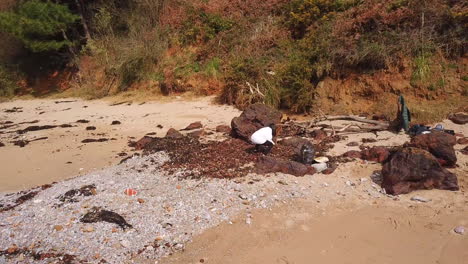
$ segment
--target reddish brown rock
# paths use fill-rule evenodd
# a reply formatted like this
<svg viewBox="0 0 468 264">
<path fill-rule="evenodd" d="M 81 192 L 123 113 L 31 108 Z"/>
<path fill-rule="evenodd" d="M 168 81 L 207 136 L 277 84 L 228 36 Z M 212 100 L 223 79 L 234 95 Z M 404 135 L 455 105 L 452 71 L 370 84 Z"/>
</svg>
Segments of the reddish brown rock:
<svg viewBox="0 0 468 264">
<path fill-rule="evenodd" d="M 457 162 L 457 158 L 455 153 L 454 146 L 456 143 L 456 137 L 447 133 L 443 132 L 435 131 L 430 132 L 432 133 L 418 135 L 412 138 L 409 146 L 424 149 L 428 151 L 437 158 L 442 165 L 450 166 L 454 166 Z"/>
<path fill-rule="evenodd" d="M 200 130 L 194 131 L 187 134 L 189 136 L 197 138 L 202 136 L 205 135 L 205 131 L 202 129 Z"/>
<path fill-rule="evenodd" d="M 137 150 L 141 150 L 145 148 L 147 144 L 149 144 L 154 139 L 153 137 L 145 136 L 144 137 L 137 141 L 134 145 L 135 149 Z"/>
<path fill-rule="evenodd" d="M 182 129 L 183 130 L 190 130 L 199 129 L 203 127 L 202 123 L 199 121 L 192 123 L 187 126 L 186 128 Z"/>
<path fill-rule="evenodd" d="M 344 157 L 353 158 L 357 158 L 361 159 L 362 157 L 362 156 L 360 151 L 352 150 L 347 152 L 342 155 Z"/>
<path fill-rule="evenodd" d="M 468 113 L 459 112 L 461 113 L 450 114 L 448 118 L 453 122 L 457 124 L 463 125 L 468 123 Z"/>
<path fill-rule="evenodd" d="M 182 138 L 184 137 L 183 134 L 182 134 L 178 131 L 173 128 L 170 128 L 167 132 L 165 137 L 168 138 Z"/>
<path fill-rule="evenodd" d="M 422 149 L 407 147 L 397 151 L 384 163 L 382 171 L 383 181 L 382 186 L 386 191 L 387 193 L 396 195 L 401 194 L 408 193 L 414 190 L 425 189 L 459 190 L 457 176 L 450 172 L 439 164 L 436 158 L 427 151 Z"/>
<path fill-rule="evenodd" d="M 323 130 L 318 129 L 311 132 L 311 138 L 312 136 L 315 140 L 319 141 L 323 141 L 322 140 L 328 137 L 327 132 Z"/>
<path fill-rule="evenodd" d="M 304 144 L 309 143 L 309 142 L 307 139 L 299 137 L 290 137 L 292 138 L 283 139 L 282 141 L 278 142 L 282 145 L 288 146 L 293 148 L 295 153 L 298 153 L 301 149 Z"/>
<path fill-rule="evenodd" d="M 231 127 L 230 127 L 227 125 L 218 125 L 216 128 L 216 132 L 223 133 L 231 133 Z"/>
<path fill-rule="evenodd" d="M 389 156 L 389 151 L 386 147 L 377 146 L 369 149 L 365 149 L 361 151 L 361 158 L 364 160 L 376 162 L 381 163 L 385 161 Z"/>
<path fill-rule="evenodd" d="M 377 142 L 377 140 L 373 138 L 363 138 L 362 141 L 364 143 L 373 143 Z"/>
<path fill-rule="evenodd" d="M 232 131 L 234 136 L 248 141 L 251 135 L 257 130 L 263 127 L 269 126 L 275 124 L 279 124 L 282 116 L 280 112 L 274 109 L 263 104 L 255 104 L 246 108 L 239 117 L 233 118 L 231 122 Z"/>
<path fill-rule="evenodd" d="M 468 144 L 468 138 L 464 137 L 465 138 L 461 138 L 457 140 L 457 143 L 461 145 L 465 145 Z"/>
<path fill-rule="evenodd" d="M 298 162 L 280 159 L 268 156 L 264 156 L 259 159 L 256 166 L 257 173 L 266 173 L 279 172 L 296 176 L 303 176 L 306 174 L 312 174 L 316 171 L 312 167 L 302 164 Z"/>
</svg>

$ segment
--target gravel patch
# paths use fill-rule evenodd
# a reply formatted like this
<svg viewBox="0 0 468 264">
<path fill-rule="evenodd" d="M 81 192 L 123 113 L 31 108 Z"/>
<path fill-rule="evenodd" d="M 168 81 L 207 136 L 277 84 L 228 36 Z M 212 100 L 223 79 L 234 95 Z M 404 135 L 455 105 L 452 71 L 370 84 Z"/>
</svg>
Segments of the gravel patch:
<svg viewBox="0 0 468 264">
<path fill-rule="evenodd" d="M 169 175 L 159 167 L 169 159 L 166 153 L 160 152 L 144 157 L 135 157 L 122 164 L 76 178 L 58 183 L 44 190 L 39 187 L 29 191 L 39 191 L 35 196 L 14 208 L 0 213 L 0 263 L 15 263 L 33 259 L 39 263 L 48 263 L 52 260 L 69 263 L 123 263 L 136 257 L 156 259 L 182 249 L 193 236 L 224 221 L 229 221 L 241 212 L 256 208 L 267 208 L 280 201 L 301 197 L 310 193 L 310 186 L 297 182 L 295 177 L 288 175 L 261 176 L 252 174 L 242 179 L 187 179 L 183 171 Z M 84 223 L 79 220 L 94 207 L 114 212 L 123 217 L 133 228 L 121 229 L 118 225 L 107 222 Z M 71 199 L 62 199 L 65 193 L 90 185 L 95 187 L 91 195 L 83 195 L 79 192 Z M 0 194 L 0 204 L 4 207 L 13 204 L 25 192 L 14 194 Z M 123 193 L 128 187 L 138 191 L 134 197 Z M 300 181 L 310 181 L 306 177 Z M 253 221 L 247 218 L 246 222 Z"/>
</svg>

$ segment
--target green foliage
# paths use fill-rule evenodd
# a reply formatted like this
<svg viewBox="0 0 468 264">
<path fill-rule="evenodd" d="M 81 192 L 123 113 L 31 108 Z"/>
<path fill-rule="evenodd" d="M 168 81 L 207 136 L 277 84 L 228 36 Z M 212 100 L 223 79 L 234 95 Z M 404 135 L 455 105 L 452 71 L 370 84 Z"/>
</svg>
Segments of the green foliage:
<svg viewBox="0 0 468 264">
<path fill-rule="evenodd" d="M 361 1 L 353 0 L 292 0 L 286 7 L 285 25 L 290 29 L 295 38 L 302 38 L 306 32 L 307 28 L 317 21 L 330 19 L 335 13 L 343 11 L 359 3 Z"/>
<path fill-rule="evenodd" d="M 413 66 L 413 71 L 411 80 L 413 83 L 417 81 L 423 82 L 426 81 L 430 74 L 431 69 L 430 68 L 430 60 L 427 55 L 423 54 L 414 59 Z"/>
<path fill-rule="evenodd" d="M 15 93 L 15 92 L 19 87 L 17 84 L 19 77 L 17 73 L 17 72 L 11 70 L 4 66 L 0 65 L 0 97 L 12 97 Z"/>
<path fill-rule="evenodd" d="M 62 34 L 74 23 L 79 19 L 79 16 L 72 14 L 67 6 L 53 3 L 49 1 L 45 2 L 37 0 L 30 0 L 20 4 L 17 9 L 13 11 L 0 13 L 0 28 L 16 37 L 24 44 L 26 48 L 34 52 L 56 51 L 73 44 L 68 40 L 63 38 Z"/>
<path fill-rule="evenodd" d="M 189 17 L 184 23 L 182 29 L 182 42 L 186 44 L 191 44 L 199 41 L 204 42 L 212 39 L 216 37 L 220 32 L 229 30 L 233 27 L 234 23 L 230 20 L 222 17 L 218 14 L 214 14 L 198 11 L 200 12 L 193 11 L 194 14 Z"/>
</svg>

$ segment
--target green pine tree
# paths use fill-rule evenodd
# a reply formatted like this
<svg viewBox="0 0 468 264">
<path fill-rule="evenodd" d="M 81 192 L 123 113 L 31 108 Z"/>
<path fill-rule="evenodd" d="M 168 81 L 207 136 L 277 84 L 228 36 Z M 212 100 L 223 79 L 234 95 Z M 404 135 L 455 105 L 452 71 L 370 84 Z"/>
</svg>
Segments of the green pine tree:
<svg viewBox="0 0 468 264">
<path fill-rule="evenodd" d="M 45 2 L 37 0 L 22 2 L 14 11 L 4 12 L 0 12 L 0 30 L 4 31 L 11 34 L 20 40 L 24 44 L 26 48 L 34 52 L 56 51 L 73 44 L 66 36 L 65 33 L 68 28 L 80 18 L 80 17 L 72 13 L 67 6 L 53 3 L 49 1 Z"/>
</svg>

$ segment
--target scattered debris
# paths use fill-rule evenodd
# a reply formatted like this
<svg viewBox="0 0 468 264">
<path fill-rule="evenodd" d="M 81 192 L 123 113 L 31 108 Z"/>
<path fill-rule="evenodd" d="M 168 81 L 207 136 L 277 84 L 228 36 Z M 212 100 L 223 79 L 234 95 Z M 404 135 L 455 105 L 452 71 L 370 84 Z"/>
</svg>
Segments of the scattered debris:
<svg viewBox="0 0 468 264">
<path fill-rule="evenodd" d="M 112 121 L 111 125 L 120 125 L 121 123 L 121 122 L 117 120 L 113 120 L 115 121 Z"/>
<path fill-rule="evenodd" d="M 85 143 L 100 142 L 105 142 L 111 140 L 107 138 L 101 138 L 99 139 L 85 139 L 81 141 L 81 143 Z"/>
<path fill-rule="evenodd" d="M 88 126 L 87 125 L 86 130 L 96 130 L 96 127 L 94 126 Z"/>
<path fill-rule="evenodd" d="M 99 207 L 93 207 L 90 211 L 85 214 L 80 220 L 81 222 L 86 223 L 106 222 L 116 224 L 120 227 L 125 230 L 127 228 L 132 228 L 132 225 L 128 224 L 124 218 L 120 215 L 114 212 L 106 210 L 104 210 Z"/>
<path fill-rule="evenodd" d="M 16 113 L 23 112 L 22 107 L 12 107 L 14 108 L 4 110 L 5 113 Z"/>
<path fill-rule="evenodd" d="M 75 100 L 63 100 L 61 101 L 55 101 L 55 104 L 66 103 L 78 102 Z"/>
<path fill-rule="evenodd" d="M 20 130 L 17 131 L 18 134 L 22 134 L 33 131 L 37 131 L 41 130 L 52 129 L 58 127 L 55 125 L 44 125 L 42 126 L 30 126 L 24 129 Z"/>
<path fill-rule="evenodd" d="M 79 120 L 77 120 L 76 123 L 89 123 L 90 121 L 89 120 L 81 119 Z"/>
<path fill-rule="evenodd" d="M 431 200 L 432 199 L 428 199 L 420 196 L 413 196 L 412 198 L 411 196 L 411 201 L 416 201 L 426 203 L 426 202 L 430 202 Z"/>
<path fill-rule="evenodd" d="M 124 194 L 128 195 L 129 196 L 135 196 L 138 192 L 134 189 L 128 188 L 124 190 Z"/>
</svg>

